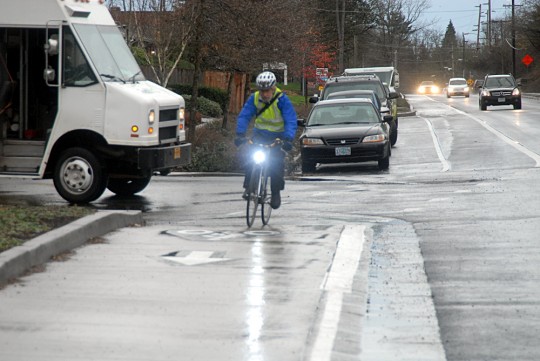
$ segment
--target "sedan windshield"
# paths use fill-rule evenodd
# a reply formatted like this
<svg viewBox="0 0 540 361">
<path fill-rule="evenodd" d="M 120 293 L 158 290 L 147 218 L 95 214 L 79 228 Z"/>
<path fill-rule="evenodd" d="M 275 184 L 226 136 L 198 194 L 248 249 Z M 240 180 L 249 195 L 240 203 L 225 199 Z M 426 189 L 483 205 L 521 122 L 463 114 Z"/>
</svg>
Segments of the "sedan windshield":
<svg viewBox="0 0 540 361">
<path fill-rule="evenodd" d="M 467 85 L 467 83 L 465 79 L 459 79 L 457 80 L 451 80 L 449 83 L 449 85 Z"/>
<path fill-rule="evenodd" d="M 335 125 L 340 124 L 360 124 L 379 123 L 380 119 L 375 109 L 371 103 L 351 103 L 347 104 L 334 104 L 316 107 L 314 108 L 309 117 L 307 126 Z"/>
<path fill-rule="evenodd" d="M 93 64 L 96 68 L 103 81 L 110 81 L 133 82 L 141 80 L 145 80 L 141 70 L 124 40 L 121 33 L 116 26 L 104 26 L 80 24 L 73 25 L 81 39 L 83 45 L 87 51 Z"/>
</svg>

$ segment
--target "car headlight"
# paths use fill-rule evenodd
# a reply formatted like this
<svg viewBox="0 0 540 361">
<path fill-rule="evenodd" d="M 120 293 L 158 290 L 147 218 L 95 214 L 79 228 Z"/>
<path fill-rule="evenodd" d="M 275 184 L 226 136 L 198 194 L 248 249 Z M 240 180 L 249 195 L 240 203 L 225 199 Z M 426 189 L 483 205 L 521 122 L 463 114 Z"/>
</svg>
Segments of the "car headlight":
<svg viewBox="0 0 540 361">
<path fill-rule="evenodd" d="M 361 141 L 364 143 L 376 143 L 385 141 L 386 137 L 386 136 L 382 134 L 378 134 L 376 135 L 367 136 Z"/>
<path fill-rule="evenodd" d="M 520 90 L 517 88 L 515 88 L 512 93 L 512 95 L 520 95 Z"/>
<path fill-rule="evenodd" d="M 425 88 L 423 87 L 419 87 L 418 90 L 419 93 L 424 93 L 425 92 Z"/>
<path fill-rule="evenodd" d="M 149 111 L 148 117 L 148 121 L 151 125 L 152 124 L 155 122 L 155 112 L 153 109 Z"/>
<path fill-rule="evenodd" d="M 481 95 L 482 96 L 490 96 L 490 95 L 489 91 L 485 90 L 482 90 Z"/>
<path fill-rule="evenodd" d="M 432 92 L 437 93 L 439 92 L 439 88 L 437 86 L 433 86 L 432 88 Z"/>
<path fill-rule="evenodd" d="M 302 145 L 308 146 L 313 145 L 324 145 L 324 142 L 319 138 L 307 138 L 307 137 L 302 139 Z"/>
</svg>

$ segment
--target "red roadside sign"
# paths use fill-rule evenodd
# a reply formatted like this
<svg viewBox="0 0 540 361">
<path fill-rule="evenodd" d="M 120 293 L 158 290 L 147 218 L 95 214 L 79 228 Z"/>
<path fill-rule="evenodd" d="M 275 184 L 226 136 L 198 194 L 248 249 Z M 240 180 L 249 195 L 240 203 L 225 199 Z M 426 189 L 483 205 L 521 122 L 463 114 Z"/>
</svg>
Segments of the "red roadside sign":
<svg viewBox="0 0 540 361">
<path fill-rule="evenodd" d="M 522 59 L 522 63 L 526 66 L 528 67 L 534 60 L 533 57 L 528 54 L 526 54 Z"/>
</svg>

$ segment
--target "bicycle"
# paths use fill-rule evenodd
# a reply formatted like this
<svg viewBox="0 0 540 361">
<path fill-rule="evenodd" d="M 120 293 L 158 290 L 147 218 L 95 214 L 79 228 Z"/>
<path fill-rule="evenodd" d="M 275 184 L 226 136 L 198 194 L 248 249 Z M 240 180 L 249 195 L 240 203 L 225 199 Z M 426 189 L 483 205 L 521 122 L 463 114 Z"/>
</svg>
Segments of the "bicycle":
<svg viewBox="0 0 540 361">
<path fill-rule="evenodd" d="M 268 179 L 268 161 L 271 156 L 272 147 L 279 146 L 283 143 L 278 137 L 272 144 L 254 144 L 252 140 L 248 140 L 248 144 L 258 148 L 251 153 L 253 164 L 248 189 L 248 193 L 246 209 L 246 219 L 248 228 L 252 226 L 256 217 L 258 206 L 261 205 L 261 217 L 263 225 L 268 225 L 272 211 L 271 202 L 271 194 L 269 190 Z"/>
</svg>

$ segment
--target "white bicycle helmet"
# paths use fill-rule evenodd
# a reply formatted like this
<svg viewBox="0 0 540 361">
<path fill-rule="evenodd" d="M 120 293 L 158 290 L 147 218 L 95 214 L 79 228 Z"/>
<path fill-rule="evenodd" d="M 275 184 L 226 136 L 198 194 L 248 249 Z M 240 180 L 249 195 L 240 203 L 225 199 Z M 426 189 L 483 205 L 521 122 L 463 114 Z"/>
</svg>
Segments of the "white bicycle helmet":
<svg viewBox="0 0 540 361">
<path fill-rule="evenodd" d="M 272 72 L 266 71 L 258 75 L 256 79 L 256 83 L 259 90 L 265 90 L 269 89 L 276 84 L 276 78 L 275 76 Z"/>
</svg>

